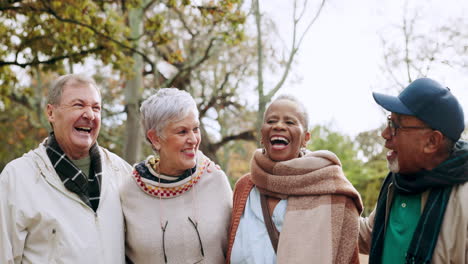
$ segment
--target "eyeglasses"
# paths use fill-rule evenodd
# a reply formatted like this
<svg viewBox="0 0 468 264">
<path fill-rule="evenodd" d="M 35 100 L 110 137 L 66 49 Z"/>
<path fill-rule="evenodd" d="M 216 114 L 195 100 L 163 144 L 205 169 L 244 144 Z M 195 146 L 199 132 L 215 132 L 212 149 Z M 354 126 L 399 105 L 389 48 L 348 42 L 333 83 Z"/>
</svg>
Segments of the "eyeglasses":
<svg viewBox="0 0 468 264">
<path fill-rule="evenodd" d="M 391 116 L 388 116 L 387 119 L 387 126 L 390 130 L 391 134 L 391 136 L 396 136 L 397 132 L 397 129 L 431 129 L 431 130 L 433 129 L 429 127 L 419 126 L 402 126 L 394 122 L 391 118 Z"/>
<path fill-rule="evenodd" d="M 189 222 L 191 223 L 195 230 L 196 231 L 200 246 L 200 249 L 202 257 L 204 258 L 204 250 L 202 242 L 198 229 L 198 223 L 197 221 L 193 221 L 189 216 L 188 218 Z M 168 263 L 167 257 L 165 249 L 165 233 L 168 223 L 168 221 L 166 221 L 164 226 L 161 226 L 162 232 L 162 242 L 163 252 L 165 263 Z M 198 263 L 202 260 L 195 262 Z"/>
</svg>

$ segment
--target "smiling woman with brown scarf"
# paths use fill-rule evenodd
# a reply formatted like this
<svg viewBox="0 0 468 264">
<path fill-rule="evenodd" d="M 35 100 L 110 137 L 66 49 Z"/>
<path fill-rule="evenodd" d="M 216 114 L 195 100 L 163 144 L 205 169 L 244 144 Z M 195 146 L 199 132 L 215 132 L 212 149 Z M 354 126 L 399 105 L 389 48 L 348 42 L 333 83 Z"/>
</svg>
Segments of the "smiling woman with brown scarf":
<svg viewBox="0 0 468 264">
<path fill-rule="evenodd" d="M 234 192 L 234 202 L 230 230 L 227 263 L 237 264 L 244 263 L 254 264 L 259 263 L 358 263 L 358 234 L 359 230 L 358 217 L 362 210 L 362 203 L 358 193 L 344 175 L 339 160 L 336 155 L 328 151 L 306 151 L 304 147 L 309 139 L 307 114 L 305 108 L 296 98 L 289 96 L 281 96 L 272 103 L 265 113 L 263 126 L 261 131 L 264 150 L 256 150 L 251 163 L 251 172 L 243 177 L 237 182 Z"/>
</svg>

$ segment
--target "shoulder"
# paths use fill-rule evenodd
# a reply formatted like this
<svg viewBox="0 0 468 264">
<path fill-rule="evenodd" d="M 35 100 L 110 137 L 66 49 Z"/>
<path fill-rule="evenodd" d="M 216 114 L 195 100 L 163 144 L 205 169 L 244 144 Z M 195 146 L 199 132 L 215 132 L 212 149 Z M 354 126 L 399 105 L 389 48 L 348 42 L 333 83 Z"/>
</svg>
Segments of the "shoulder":
<svg viewBox="0 0 468 264">
<path fill-rule="evenodd" d="M 199 169 L 203 170 L 203 174 L 213 176 L 214 178 L 227 181 L 227 177 L 225 173 L 219 165 L 218 165 L 208 157 L 204 155 L 201 151 L 197 151 L 200 153 L 198 153 L 197 170 Z"/>
<path fill-rule="evenodd" d="M 465 183 L 457 185 L 454 187 L 453 187 L 451 195 L 450 200 L 454 200 L 458 201 L 463 204 L 465 204 L 468 199 L 468 182 L 465 182 Z M 465 207 L 468 209 L 468 203 Z"/>
<path fill-rule="evenodd" d="M 246 200 L 250 192 L 254 186 L 254 184 L 251 179 L 251 174 L 249 173 L 240 178 L 236 183 L 234 189 L 234 200 Z"/>
<path fill-rule="evenodd" d="M 14 160 L 10 162 L 5 166 L 0 175 L 0 182 L 16 180 L 15 181 L 21 180 L 30 176 L 36 175 L 40 173 L 39 163 L 46 163 L 41 160 L 48 160 L 47 156 L 44 157 L 45 149 L 43 152 L 40 147 L 26 153 L 21 157 Z"/>
<path fill-rule="evenodd" d="M 243 213 L 250 193 L 254 186 L 253 181 L 252 183 L 250 173 L 241 177 L 237 182 L 234 189 L 233 205 L 232 216 L 232 221 L 231 225 L 238 226 L 240 218 Z"/>
<path fill-rule="evenodd" d="M 101 158 L 102 162 L 108 163 L 113 169 L 118 171 L 122 170 L 125 173 L 131 173 L 132 169 L 132 166 L 123 159 L 114 153 L 105 148 L 100 146 L 99 149 L 100 147 Z"/>
<path fill-rule="evenodd" d="M 247 173 L 238 180 L 235 185 L 235 189 L 240 190 L 247 188 L 251 189 L 254 185 L 253 181 L 252 183 L 251 174 L 249 173 Z"/>
<path fill-rule="evenodd" d="M 453 186 L 447 206 L 446 210 L 445 217 L 453 217 L 456 215 L 461 216 L 460 219 L 466 219 L 468 220 L 468 203 L 465 202 L 468 200 L 468 182 L 465 183 Z M 466 221 L 467 225 L 468 221 Z"/>
</svg>

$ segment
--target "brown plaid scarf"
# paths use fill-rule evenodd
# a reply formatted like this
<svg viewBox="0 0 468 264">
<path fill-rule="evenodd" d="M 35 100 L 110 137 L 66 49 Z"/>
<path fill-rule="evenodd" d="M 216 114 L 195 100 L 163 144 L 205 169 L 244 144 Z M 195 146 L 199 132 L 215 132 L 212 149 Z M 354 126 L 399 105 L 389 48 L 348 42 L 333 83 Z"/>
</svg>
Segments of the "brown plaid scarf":
<svg viewBox="0 0 468 264">
<path fill-rule="evenodd" d="M 96 212 L 99 205 L 102 174 L 102 168 L 98 145 L 96 143 L 91 147 L 89 152 L 91 160 L 90 172 L 88 177 L 80 170 L 75 165 L 66 155 L 60 147 L 54 136 L 53 132 L 52 132 L 45 143 L 46 151 L 51 162 L 64 185 L 68 190 L 78 195 L 80 199 Z"/>
<path fill-rule="evenodd" d="M 254 155 L 251 165 L 251 176 L 253 182 L 262 194 L 288 200 L 288 203 L 283 227 L 279 239 L 277 258 L 277 263 L 340 263 L 344 264 L 359 263 L 358 256 L 358 249 L 359 215 L 362 210 L 362 203 L 359 194 L 346 178 L 343 173 L 339 159 L 332 153 L 328 151 L 321 151 L 309 152 L 304 156 L 287 161 L 275 162 L 271 160 L 258 149 Z"/>
</svg>

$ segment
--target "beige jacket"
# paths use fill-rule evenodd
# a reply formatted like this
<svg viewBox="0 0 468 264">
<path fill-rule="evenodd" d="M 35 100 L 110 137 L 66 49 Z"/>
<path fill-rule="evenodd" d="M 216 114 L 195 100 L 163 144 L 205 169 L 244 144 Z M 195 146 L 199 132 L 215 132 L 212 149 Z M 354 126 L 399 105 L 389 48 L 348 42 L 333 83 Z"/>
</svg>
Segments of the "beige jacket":
<svg viewBox="0 0 468 264">
<path fill-rule="evenodd" d="M 75 194 L 66 189 L 54 169 L 46 153 L 45 147 L 41 144 L 38 148 L 11 162 L 6 166 L 0 175 L 0 264 L 19 263 L 80 263 L 84 264 L 95 263 L 109 264 L 124 263 L 124 241 L 123 218 L 118 189 L 123 175 L 128 175 L 131 171 L 131 166 L 116 155 L 100 147 L 103 176 L 102 180 L 100 204 L 96 213 L 90 208 Z"/>
<path fill-rule="evenodd" d="M 438 238 L 438 241 L 434 250 L 431 264 L 450 264 L 448 263 L 459 264 L 468 263 L 468 183 L 457 186 L 453 188 Z M 375 208 L 368 218 L 360 218 L 360 232 L 359 241 L 360 253 L 369 254 L 371 243 L 371 233 L 374 222 Z M 421 210 L 423 210 L 428 197 L 429 191 L 422 194 L 422 203 Z M 394 189 L 390 183 L 388 194 L 387 201 L 392 201 Z M 391 204 L 387 202 L 386 211 L 387 219 Z"/>
</svg>

